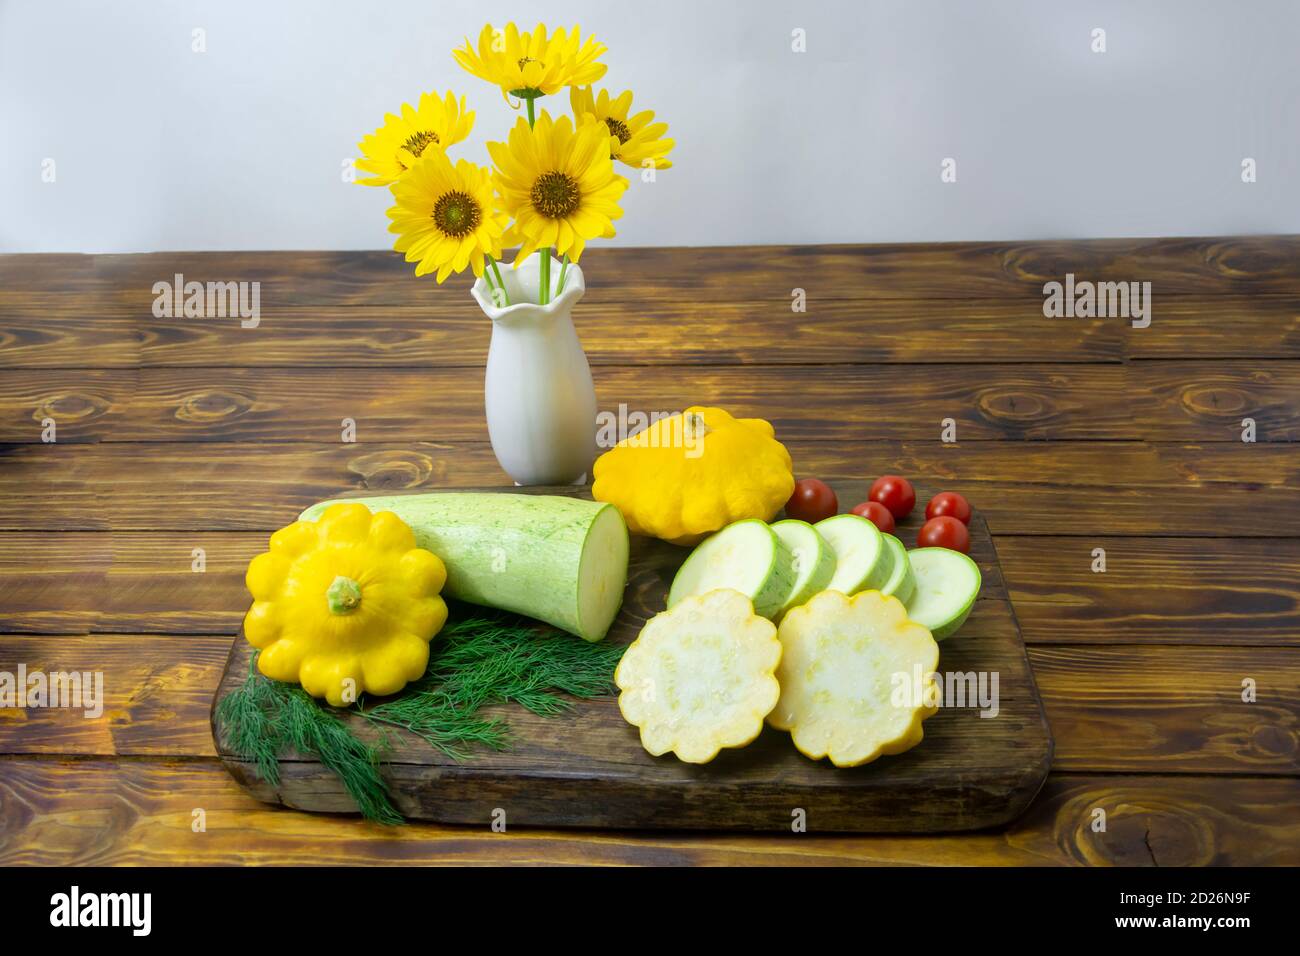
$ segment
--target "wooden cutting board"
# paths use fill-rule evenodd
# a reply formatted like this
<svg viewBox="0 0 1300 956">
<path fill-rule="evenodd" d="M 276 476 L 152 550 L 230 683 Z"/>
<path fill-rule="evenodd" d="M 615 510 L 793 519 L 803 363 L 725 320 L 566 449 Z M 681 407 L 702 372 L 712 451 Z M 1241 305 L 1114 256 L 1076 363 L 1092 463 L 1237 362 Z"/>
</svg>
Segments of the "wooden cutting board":
<svg viewBox="0 0 1300 956">
<path fill-rule="evenodd" d="M 569 714 L 543 719 L 513 705 L 494 710 L 508 720 L 514 747 L 458 763 L 413 737 L 402 736 L 384 770 L 398 809 L 408 818 L 487 826 L 504 813 L 506 825 L 629 828 L 694 828 L 790 831 L 795 821 L 804 821 L 809 832 L 921 832 L 967 830 L 1006 824 L 1024 811 L 1045 781 L 1052 758 L 1052 739 L 987 527 L 978 512 L 971 523 L 972 554 L 984 574 L 982 594 L 963 629 L 941 644 L 939 672 L 997 674 L 997 716 L 984 717 L 973 699 L 963 708 L 944 706 L 924 723 L 925 740 L 912 751 L 843 770 L 799 755 L 786 733 L 769 728 L 748 748 L 724 751 L 709 765 L 687 765 L 670 756 L 652 757 L 641 748 L 636 729 L 623 721 L 614 698 L 578 702 Z M 349 813 L 356 808 L 335 776 L 314 759 L 282 758 L 279 787 L 259 779 L 252 765 L 224 750 L 214 720 L 214 737 L 220 757 L 239 783 L 257 799 L 302 810 Z M 634 536 L 625 603 L 606 640 L 630 644 L 648 618 L 664 608 L 672 576 L 689 550 Z M 252 650 L 240 633 L 233 646 L 213 706 L 244 682 Z M 842 510 L 866 498 L 867 482 L 834 481 Z M 923 517 L 916 513 L 899 525 L 898 536 L 911 547 Z M 586 488 L 493 489 L 482 490 L 590 496 Z M 372 731 L 359 717 L 344 716 L 359 736 Z M 916 487 L 919 503 L 938 489 Z"/>
</svg>

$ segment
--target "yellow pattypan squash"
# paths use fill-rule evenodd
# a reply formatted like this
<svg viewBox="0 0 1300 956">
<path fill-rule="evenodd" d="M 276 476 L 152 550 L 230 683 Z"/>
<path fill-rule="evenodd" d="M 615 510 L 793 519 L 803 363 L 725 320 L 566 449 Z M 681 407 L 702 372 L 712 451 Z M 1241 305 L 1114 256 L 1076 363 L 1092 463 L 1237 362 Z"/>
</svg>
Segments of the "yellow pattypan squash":
<svg viewBox="0 0 1300 956">
<path fill-rule="evenodd" d="M 785 504 L 795 488 L 791 459 L 785 447 L 775 439 L 773 426 L 763 419 L 738 419 L 719 408 L 692 406 L 682 413 L 663 418 L 601 455 L 594 464 L 593 498 L 617 505 L 633 533 L 655 536 L 676 544 L 689 545 L 735 521 L 751 518 L 769 521 Z"/>
<path fill-rule="evenodd" d="M 243 626 L 248 641 L 260 650 L 257 668 L 271 679 L 301 684 L 305 691 L 338 707 L 353 702 L 364 692 L 387 696 L 425 674 L 430 642 L 446 622 L 447 606 L 439 595 L 447 575 L 441 558 L 416 546 L 413 531 L 391 511 L 372 514 L 364 504 L 340 503 L 328 507 L 317 521 L 298 521 L 272 534 L 269 551 L 254 557 L 247 570 L 246 584 L 254 599 Z"/>
</svg>

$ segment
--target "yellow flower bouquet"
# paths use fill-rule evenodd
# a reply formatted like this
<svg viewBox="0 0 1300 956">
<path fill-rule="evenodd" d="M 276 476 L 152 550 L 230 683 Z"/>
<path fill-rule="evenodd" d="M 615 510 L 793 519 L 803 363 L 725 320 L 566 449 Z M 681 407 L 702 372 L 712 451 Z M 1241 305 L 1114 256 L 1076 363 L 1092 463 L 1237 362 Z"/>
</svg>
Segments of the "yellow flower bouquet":
<svg viewBox="0 0 1300 956">
<path fill-rule="evenodd" d="M 637 169 L 666 170 L 674 140 L 665 138 L 667 124 L 655 122 L 653 111 L 632 112 L 632 91 L 615 95 L 592 87 L 607 71 L 600 59 L 607 47 L 576 27 L 551 32 L 541 23 L 529 34 L 510 23 L 503 28 L 484 25 L 477 42 L 452 51 L 455 59 L 469 73 L 497 86 L 511 109 L 527 108 L 500 142 L 488 142 L 491 168 L 449 156 L 449 149 L 467 138 L 476 120 L 463 95 L 423 93 L 414 107 L 406 103 L 359 143 L 361 185 L 389 187 L 396 203 L 388 210 L 389 230 L 398 236 L 393 248 L 416 265 L 416 276 L 434 273 L 438 282 L 469 267 L 488 283 L 494 302 L 512 304 L 498 265 L 505 247 L 519 246 L 515 267 L 536 251 L 540 260 L 539 305 L 546 305 L 553 292 L 549 273 L 552 251 L 562 262 L 556 293 L 562 292 L 568 263 L 578 263 L 588 241 L 615 236 L 614 222 L 623 215 L 619 202 L 630 181 L 615 172 L 615 161 Z M 568 112 L 539 109 L 536 102 L 568 87 Z"/>
<path fill-rule="evenodd" d="M 493 449 L 504 470 L 520 485 L 575 483 L 589 474 L 597 451 L 596 398 L 589 365 L 572 321 L 571 308 L 586 291 L 580 259 L 590 240 L 613 237 L 628 179 L 616 172 L 616 163 L 642 171 L 642 181 L 654 182 L 656 171 L 669 168 L 673 141 L 651 110 L 633 111 L 631 90 L 615 94 L 593 86 L 605 76 L 604 45 L 576 27 L 550 31 L 543 25 L 523 33 L 512 23 L 502 28 L 484 26 L 475 45 L 468 39 L 452 55 L 467 72 L 498 87 L 507 105 L 520 113 L 499 141 L 487 142 L 490 167 L 451 154 L 472 132 L 475 116 L 462 95 L 429 93 L 385 116 L 383 125 L 360 141 L 362 185 L 388 187 L 395 203 L 387 212 L 397 251 L 415 265 L 416 276 L 433 274 L 439 283 L 469 267 L 477 277 L 470 294 L 494 324 L 485 377 L 486 418 Z M 518 247 L 513 269 L 500 269 L 504 249 Z M 568 88 L 569 95 L 552 110 L 538 104 Z"/>
</svg>

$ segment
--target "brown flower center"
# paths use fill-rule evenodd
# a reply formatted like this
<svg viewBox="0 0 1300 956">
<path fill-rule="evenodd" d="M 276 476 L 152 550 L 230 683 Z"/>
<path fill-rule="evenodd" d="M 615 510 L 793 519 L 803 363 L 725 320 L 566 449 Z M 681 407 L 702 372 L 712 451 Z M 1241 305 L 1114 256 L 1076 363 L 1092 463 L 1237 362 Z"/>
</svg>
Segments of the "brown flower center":
<svg viewBox="0 0 1300 956">
<path fill-rule="evenodd" d="M 630 129 L 625 122 L 612 117 L 608 117 L 604 120 L 611 134 L 617 136 L 621 143 L 626 143 L 630 138 L 632 134 Z"/>
<path fill-rule="evenodd" d="M 408 150 L 418 158 L 429 145 L 440 143 L 438 135 L 431 131 L 416 131 L 403 144 L 404 148 Z"/>
<path fill-rule="evenodd" d="M 554 219 L 564 218 L 576 211 L 580 204 L 581 196 L 577 182 L 567 174 L 559 171 L 552 171 L 539 176 L 531 188 L 530 199 L 535 209 L 544 216 Z"/>
<path fill-rule="evenodd" d="M 467 193 L 460 191 L 450 191 L 439 197 L 433 210 L 432 217 L 437 227 L 445 234 L 453 238 L 461 238 L 476 229 L 481 221 L 481 211 L 478 203 Z"/>
</svg>

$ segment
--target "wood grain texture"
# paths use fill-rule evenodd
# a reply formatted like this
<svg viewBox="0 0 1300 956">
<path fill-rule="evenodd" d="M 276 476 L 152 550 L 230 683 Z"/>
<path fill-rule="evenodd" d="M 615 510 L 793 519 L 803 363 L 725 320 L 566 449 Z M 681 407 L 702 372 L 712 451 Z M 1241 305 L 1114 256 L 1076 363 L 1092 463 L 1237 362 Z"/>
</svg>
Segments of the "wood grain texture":
<svg viewBox="0 0 1300 956">
<path fill-rule="evenodd" d="M 1121 323 L 1106 319 L 1050 320 L 1033 301 L 812 299 L 805 313 L 791 313 L 790 302 L 721 301 L 696 310 L 686 299 L 611 299 L 606 289 L 586 295 L 574 319 L 591 365 L 747 364 L 1119 361 L 1126 333 Z M 153 367 L 483 367 L 491 327 L 468 296 L 442 296 L 425 305 L 289 305 L 266 303 L 257 329 L 243 329 L 238 321 L 155 317 L 145 308 L 102 300 L 91 293 L 76 296 L 36 293 L 24 313 L 8 318 L 0 335 L 0 368 Z M 1241 323 L 1237 348 L 1275 359 L 1289 347 L 1273 327 Z M 1213 348 L 1215 330 L 1223 336 L 1221 313 L 1207 301 L 1199 314 L 1207 317 L 1206 348 Z M 645 336 L 629 331 L 639 327 L 671 328 L 673 334 L 657 337 L 654 349 L 645 349 Z M 773 342 L 768 326 L 775 321 L 788 329 L 781 342 Z"/>
<path fill-rule="evenodd" d="M 260 532 L 239 533 L 188 531 L 180 532 L 122 532 L 0 533 L 0 631 L 52 634 L 147 632 L 170 634 L 234 634 L 242 620 L 247 596 L 243 578 L 250 559 L 267 548 L 268 535 Z"/>
<path fill-rule="evenodd" d="M 1050 766 L 1052 742 L 1010 603 L 1004 598 L 995 554 L 984 521 L 976 516 L 970 527 L 982 573 L 989 582 L 958 636 L 941 643 L 940 674 L 999 673 L 996 711 L 983 701 L 952 697 L 925 723 L 925 741 L 905 753 L 847 770 L 801 756 L 785 734 L 768 728 L 748 747 L 725 751 L 703 766 L 648 755 L 612 697 L 575 702 L 571 712 L 559 718 L 540 717 L 515 706 L 498 709 L 509 725 L 513 745 L 505 752 L 485 752 L 463 762 L 445 756 L 415 736 L 394 730 L 390 756 L 382 768 L 398 810 L 408 818 L 463 824 L 490 818 L 495 807 L 506 808 L 511 819 L 527 825 L 630 828 L 788 830 L 796 807 L 817 820 L 817 828 L 840 832 L 923 832 L 976 829 L 1004 824 L 1020 814 L 1041 787 Z M 244 684 L 253 650 L 243 638 L 236 640 L 213 705 L 213 734 L 219 754 L 237 780 L 259 799 L 318 812 L 355 812 L 355 804 L 335 775 L 315 759 L 296 755 L 281 760 L 278 786 L 260 778 L 252 765 L 227 748 L 215 715 L 222 699 Z M 605 640 L 622 646 L 631 643 L 649 618 L 666 608 L 668 587 L 689 550 L 634 536 L 623 605 Z M 374 737 L 374 729 L 363 719 L 345 711 L 339 716 L 358 736 Z M 838 495 L 866 497 L 866 482 L 837 484 Z M 535 488 L 527 492 L 590 496 L 586 490 Z"/>
<path fill-rule="evenodd" d="M 1300 648 L 1190 648 L 1159 646 L 1030 647 L 1030 659 L 1055 739 L 1054 771 L 1090 772 L 1295 775 L 1300 768 Z M 20 662 L 43 671 L 103 672 L 105 719 L 87 719 L 71 708 L 0 709 L 0 754 L 27 755 L 215 757 L 207 718 L 234 640 L 233 635 L 164 636 L 145 634 L 63 636 L 57 640 L 28 635 L 0 635 L 0 669 L 13 673 Z M 1241 701 L 1241 681 L 1248 676 L 1256 681 L 1258 698 L 1252 705 Z"/>
<path fill-rule="evenodd" d="M 1300 357 L 1300 299 L 1287 296 L 1160 296 L 1149 328 L 1135 329 L 1118 319 L 1045 318 L 1040 301 L 1025 299 L 809 299 L 806 313 L 792 313 L 789 300 L 716 302 L 697 310 L 684 292 L 678 301 L 647 298 L 636 301 L 610 298 L 612 290 L 598 290 L 585 298 L 574 320 L 592 365 L 950 363 L 1112 363 L 1126 358 L 1197 359 L 1255 358 L 1269 360 Z M 266 305 L 256 330 L 243 329 L 236 321 L 154 317 L 148 307 L 115 301 L 109 286 L 99 293 L 31 292 L 22 310 L 7 316 L 0 331 L 0 368 L 237 367 L 395 367 L 483 366 L 491 329 L 467 296 L 442 296 L 422 305 Z M 636 327 L 671 328 L 649 351 Z M 779 341 L 772 340 L 771 325 L 783 329 Z"/>
<path fill-rule="evenodd" d="M 1058 775 L 1012 828 L 957 837 L 694 836 L 414 827 L 397 834 L 351 820 L 266 809 L 244 797 L 213 761 L 204 705 L 243 610 L 242 568 L 270 532 L 310 502 L 346 489 L 426 488 L 504 480 L 481 434 L 481 382 L 460 377 L 483 364 L 490 330 L 461 286 L 418 281 L 392 253 L 194 253 L 135 256 L 0 256 L 0 442 L 0 572 L 0 657 L 104 668 L 110 716 L 94 722 L 60 711 L 0 711 L 0 836 L 3 862 L 331 862 L 890 863 L 1300 863 L 1295 756 L 1300 530 L 1296 379 L 1290 360 L 1300 357 L 1300 237 L 700 250 L 592 250 L 584 260 L 590 288 L 576 318 L 603 400 L 682 405 L 710 392 L 776 416 L 801 474 L 862 479 L 890 470 L 968 495 L 996 534 L 1007 583 L 1058 731 Z M 1041 285 L 1070 271 L 1083 280 L 1153 282 L 1153 324 L 1140 330 L 1119 319 L 1045 319 Z M 262 323 L 154 317 L 152 284 L 180 270 L 188 279 L 262 281 Z M 351 401 L 345 385 L 364 402 L 360 445 L 342 445 L 319 421 Z M 961 442 L 942 447 L 932 417 L 952 404 Z M 1261 688 L 1251 711 L 1230 695 L 1248 669 Z M 1259 445 L 1239 445 L 1241 417 L 1257 418 Z M 60 445 L 38 445 L 43 417 L 58 421 Z M 190 833 L 190 810 L 211 808 L 208 834 Z M 1107 547 L 1108 573 L 1090 572 L 1094 546 Z M 1095 806 L 1108 810 L 1107 833 L 1088 829 Z M 808 312 L 791 312 L 792 289 L 805 290 Z M 206 573 L 190 571 L 195 546 L 206 554 Z M 430 382 L 452 386 L 435 407 Z"/>
<path fill-rule="evenodd" d="M 1300 439 L 1300 364 L 1271 362 L 1201 364 L 1149 362 L 1123 366 L 1017 365 L 670 367 L 649 375 L 637 368 L 600 368 L 594 373 L 600 410 L 616 417 L 620 410 L 669 413 L 706 400 L 739 416 L 767 418 L 785 441 L 922 440 L 936 436 L 945 418 L 953 420 L 959 440 L 1132 440 L 1241 442 L 1243 418 L 1253 418 L 1260 443 Z M 480 367 L 426 369 L 252 369 L 40 370 L 0 371 L 0 442 L 45 442 L 44 423 L 54 420 L 59 441 L 338 441 L 345 418 L 354 421 L 360 441 L 487 441 L 488 433 L 481 412 L 483 371 Z"/>
<path fill-rule="evenodd" d="M 82 707 L 0 708 L 0 754 L 38 754 L 207 756 L 213 754 L 208 716 L 213 695 L 229 655 L 229 638 L 181 638 L 152 635 L 63 637 L 58 639 L 0 634 L 0 670 L 14 675 L 21 663 L 28 672 L 81 674 L 81 686 L 93 694 Z"/>
<path fill-rule="evenodd" d="M 958 835 L 825 835 L 816 833 L 771 835 L 557 831 L 508 826 L 505 833 L 493 833 L 487 825 L 449 827 L 420 823 L 394 830 L 348 817 L 303 814 L 261 804 L 245 794 L 215 761 L 6 758 L 0 766 L 0 804 L 6 808 L 7 825 L 0 829 L 0 865 L 388 864 L 787 865 L 1300 865 L 1300 822 L 1277 811 L 1300 802 L 1300 780 L 1292 778 L 1172 777 L 1080 775 L 1053 775 L 1032 808 L 1007 830 Z M 1098 807 L 1107 811 L 1107 831 L 1094 833 L 1090 824 Z M 193 832 L 194 810 L 204 810 L 206 831 Z"/>
<path fill-rule="evenodd" d="M 823 298 L 1042 298 L 1043 283 L 1063 279 L 1067 272 L 1092 281 L 1150 281 L 1159 295 L 1218 294 L 1300 294 L 1300 236 L 1220 237 L 905 244 L 674 248 L 592 248 L 582 259 L 589 291 L 640 298 L 647 289 L 669 298 L 686 294 L 695 302 L 735 301 L 739 287 L 747 299 L 788 301 L 797 286 Z M 234 251 L 82 256 L 66 255 L 0 257 L 0 309 L 19 309 L 33 291 L 57 289 L 69 294 L 100 293 L 106 284 L 118 291 L 117 298 L 151 311 L 154 283 L 182 273 L 187 281 L 260 281 L 262 302 L 364 305 L 424 304 L 446 297 L 435 283 L 417 280 L 401 257 L 385 251 Z"/>
<path fill-rule="evenodd" d="M 1057 741 L 1054 769 L 1084 771 L 1146 772 L 1159 771 L 1297 775 L 1300 771 L 1300 648 L 1172 648 L 1160 646 L 1108 647 L 1034 647 L 1029 654 Z M 1253 681 L 1254 701 L 1243 701 L 1244 681 Z"/>
<path fill-rule="evenodd" d="M 1300 538 L 1243 539 L 1109 538 L 1098 540 L 1081 537 L 998 537 L 997 544 L 1012 599 L 1027 641 L 1038 643 L 1115 643 L 1300 645 Z M 1104 547 L 1106 572 L 1094 572 L 1093 548 Z"/>
<path fill-rule="evenodd" d="M 1286 444 L 1150 444 L 1142 442 L 963 442 L 947 445 L 935 442 L 866 442 L 853 446 L 830 442 L 788 442 L 797 473 L 831 479 L 866 479 L 886 472 L 915 476 L 927 491 L 952 490 L 966 495 L 996 534 L 1155 535 L 1206 537 L 1300 536 L 1300 457 Z M 276 530 L 313 502 L 347 490 L 379 491 L 495 484 L 507 480 L 486 443 L 327 444 L 283 443 L 245 444 L 175 443 L 0 445 L 0 530 Z"/>
</svg>

